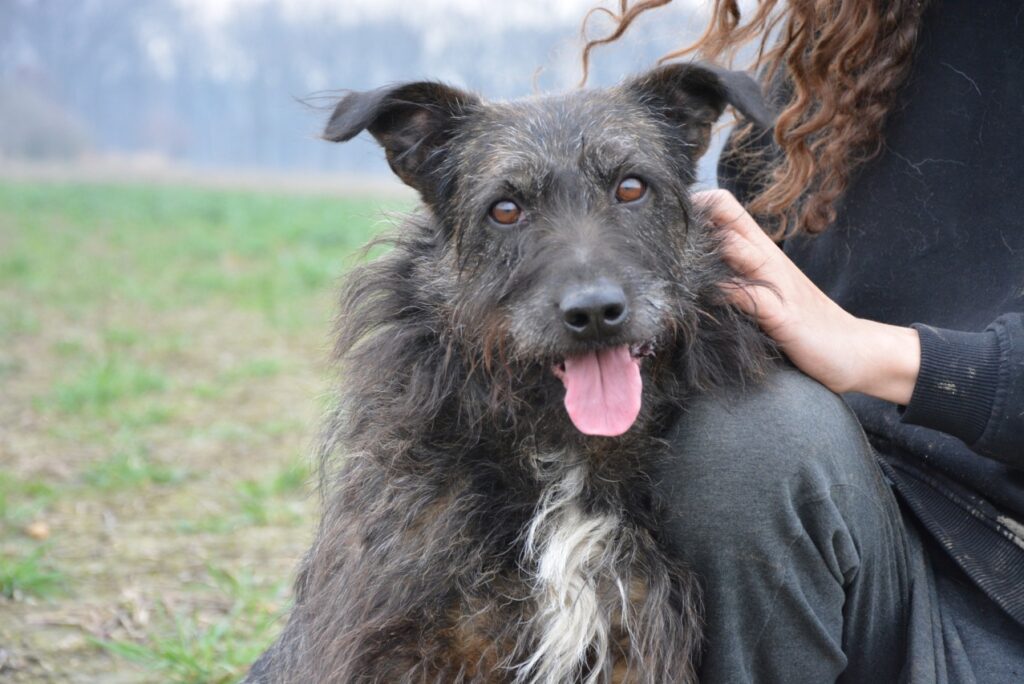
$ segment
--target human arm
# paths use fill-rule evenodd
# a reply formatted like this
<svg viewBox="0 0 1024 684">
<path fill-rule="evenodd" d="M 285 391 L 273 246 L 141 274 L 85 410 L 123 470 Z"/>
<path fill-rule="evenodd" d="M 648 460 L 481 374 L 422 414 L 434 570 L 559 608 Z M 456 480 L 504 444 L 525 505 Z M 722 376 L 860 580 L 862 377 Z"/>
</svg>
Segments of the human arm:
<svg viewBox="0 0 1024 684">
<path fill-rule="evenodd" d="M 939 430 L 960 438 L 975 452 L 1003 461 L 1017 468 L 1024 469 L 1024 316 L 1019 313 L 1008 313 L 999 317 L 981 332 L 961 332 L 914 324 L 920 335 L 922 351 L 921 372 L 912 397 L 902 415 L 903 422 Z"/>
<path fill-rule="evenodd" d="M 857 318 L 845 311 L 820 290 L 772 241 L 730 192 L 723 190 L 700 192 L 694 199 L 706 207 L 712 222 L 722 230 L 724 257 L 734 269 L 755 284 L 741 286 L 726 285 L 733 303 L 756 318 L 762 328 L 798 368 L 836 393 L 856 391 L 899 404 L 910 402 L 918 374 L 921 353 L 917 330 Z"/>
<path fill-rule="evenodd" d="M 904 406 L 902 421 L 939 430 L 965 441 L 974 451 L 1024 469 L 1024 323 L 1020 314 L 1002 315 L 982 333 L 950 331 L 917 324 L 906 328 L 860 319 L 843 310 L 809 280 L 770 239 L 730 193 L 718 190 L 699 194 L 697 200 L 707 206 L 713 222 L 723 230 L 723 254 L 733 268 L 758 284 L 741 287 L 729 286 L 734 304 L 754 315 L 765 330 L 801 370 L 836 392 L 859 392 Z"/>
</svg>

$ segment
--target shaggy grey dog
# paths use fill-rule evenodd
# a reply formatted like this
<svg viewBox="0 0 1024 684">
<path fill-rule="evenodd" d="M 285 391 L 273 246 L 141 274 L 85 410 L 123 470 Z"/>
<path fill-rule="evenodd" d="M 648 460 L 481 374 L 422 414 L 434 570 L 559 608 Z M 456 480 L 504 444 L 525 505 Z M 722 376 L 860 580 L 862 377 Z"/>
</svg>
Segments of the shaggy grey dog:
<svg viewBox="0 0 1024 684">
<path fill-rule="evenodd" d="M 520 682 L 691 682 L 702 629 L 696 578 L 667 553 L 659 535 L 664 508 L 648 481 L 653 463 L 667 455 L 665 432 L 692 395 L 759 378 L 770 362 L 771 348 L 752 322 L 727 304 L 718 285 L 736 277 L 721 262 L 714 234 L 688 197 L 696 162 L 708 145 L 711 126 L 729 103 L 763 126 L 771 122 L 756 85 L 746 75 L 693 64 L 666 65 L 611 89 L 493 103 L 441 84 L 419 82 L 346 95 L 335 108 L 324 137 L 344 142 L 366 129 L 382 144 L 393 171 L 421 194 L 424 207 L 400 226 L 386 255 L 351 272 L 342 295 L 336 355 L 341 367 L 340 405 L 326 425 L 323 447 L 323 517 L 312 548 L 299 568 L 293 611 L 278 641 L 255 663 L 247 682 Z"/>
</svg>

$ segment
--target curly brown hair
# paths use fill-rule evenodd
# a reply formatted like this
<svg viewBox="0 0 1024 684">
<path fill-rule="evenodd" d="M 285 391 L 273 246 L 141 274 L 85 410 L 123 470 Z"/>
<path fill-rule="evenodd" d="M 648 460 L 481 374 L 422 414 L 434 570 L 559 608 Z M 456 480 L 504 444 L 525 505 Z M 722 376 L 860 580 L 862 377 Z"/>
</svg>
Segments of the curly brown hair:
<svg viewBox="0 0 1024 684">
<path fill-rule="evenodd" d="M 710 23 L 696 42 L 663 56 L 659 62 L 690 55 L 731 66 L 743 47 L 753 44 L 757 48 L 750 68 L 760 73 L 767 84 L 783 78 L 785 96 L 773 135 L 782 154 L 763 170 L 748 209 L 769 224 L 776 239 L 797 233 L 816 234 L 826 230 L 836 217 L 836 207 L 857 168 L 880 152 L 883 144 L 883 125 L 910 70 L 925 0 L 759 0 L 748 18 L 741 15 L 739 0 L 714 0 Z M 619 12 L 597 7 L 584 19 L 584 32 L 593 13 L 610 15 L 616 26 L 608 36 L 587 40 L 582 57 L 585 82 L 593 48 L 618 40 L 643 12 L 669 4 L 672 0 L 619 0 Z M 741 151 L 751 136 L 748 126 L 732 138 Z"/>
</svg>

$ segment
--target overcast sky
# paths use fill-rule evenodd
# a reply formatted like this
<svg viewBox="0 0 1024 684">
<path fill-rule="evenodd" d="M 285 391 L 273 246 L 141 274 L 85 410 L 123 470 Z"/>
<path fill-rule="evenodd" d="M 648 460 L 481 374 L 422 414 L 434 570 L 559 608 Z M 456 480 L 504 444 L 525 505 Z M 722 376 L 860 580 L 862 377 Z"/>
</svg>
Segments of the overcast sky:
<svg viewBox="0 0 1024 684">
<path fill-rule="evenodd" d="M 357 23 L 368 20 L 393 18 L 408 23 L 421 25 L 426 32 L 432 31 L 440 20 L 455 18 L 472 21 L 475 29 L 497 30 L 508 25 L 522 26 L 559 24 L 572 25 L 578 24 L 587 11 L 596 6 L 617 7 L 619 0 L 334 0 L 270 0 L 281 4 L 287 11 L 297 13 L 329 11 L 341 21 L 348 23 Z M 263 2 L 267 0 L 178 0 L 208 20 L 215 23 L 229 16 L 233 6 Z M 672 8 L 659 10 L 663 13 L 670 11 L 696 15 L 706 10 L 707 0 L 675 0 Z"/>
<path fill-rule="evenodd" d="M 501 33 L 502 28 L 529 29 L 533 27 L 558 30 L 565 36 L 543 66 L 550 67 L 559 60 L 554 54 L 567 55 L 574 71 L 571 78 L 560 85 L 577 82 L 580 25 L 587 12 L 596 7 L 619 8 L 620 0 L 178 0 L 215 35 L 230 21 L 232 10 L 266 2 L 278 4 L 286 15 L 308 16 L 326 13 L 340 24 L 355 25 L 368 22 L 390 21 L 409 27 L 421 36 L 427 49 L 434 54 L 442 53 L 446 46 Z M 650 66 L 650 47 L 654 46 L 662 54 L 694 40 L 706 23 L 711 0 L 674 0 L 671 4 L 644 14 L 630 30 L 629 37 L 601 50 L 601 59 L 624 65 L 623 74 Z M 588 26 L 588 36 L 605 36 L 612 24 L 605 14 L 595 14 Z M 430 77 L 453 79 L 456 70 L 451 73 L 432 73 Z M 532 72 L 542 64 L 531 64 L 516 67 L 527 68 Z"/>
<path fill-rule="evenodd" d="M 357 22 L 368 19 L 399 17 L 407 21 L 414 22 L 454 15 L 475 19 L 494 27 L 509 24 L 522 25 L 578 22 L 586 11 L 597 5 L 615 6 L 618 1 L 584 0 L 508 0 L 419 0 L 412 2 L 408 0 L 275 0 L 291 11 L 302 12 L 329 9 L 344 21 Z M 219 20 L 229 14 L 232 6 L 265 0 L 179 0 L 210 20 Z M 698 5 L 701 0 L 675 0 L 679 4 Z"/>
<path fill-rule="evenodd" d="M 364 163 L 356 146 L 344 147 L 342 160 L 314 140 L 311 111 L 295 100 L 335 88 L 366 89 L 388 83 L 428 78 L 472 89 L 493 100 L 544 92 L 557 92 L 576 87 L 581 75 L 580 25 L 587 11 L 601 6 L 619 9 L 620 0 L 174 0 L 185 12 L 166 12 L 167 0 L 69 3 L 81 12 L 60 11 L 61 3 L 34 3 L 24 0 L 21 8 L 44 7 L 65 24 L 26 12 L 18 49 L 0 49 L 0 72 L 35 78 L 35 87 L 77 121 L 98 149 L 129 151 L 145 150 L 193 163 L 207 165 L 348 168 Z M 644 14 L 625 38 L 594 53 L 590 86 L 607 85 L 651 67 L 661 55 L 693 41 L 706 24 L 710 0 L 674 0 L 670 5 Z M 598 13 L 588 27 L 589 37 L 607 36 L 613 25 L 607 14 Z M 88 36 L 88 40 L 65 40 L 64 36 Z"/>
</svg>

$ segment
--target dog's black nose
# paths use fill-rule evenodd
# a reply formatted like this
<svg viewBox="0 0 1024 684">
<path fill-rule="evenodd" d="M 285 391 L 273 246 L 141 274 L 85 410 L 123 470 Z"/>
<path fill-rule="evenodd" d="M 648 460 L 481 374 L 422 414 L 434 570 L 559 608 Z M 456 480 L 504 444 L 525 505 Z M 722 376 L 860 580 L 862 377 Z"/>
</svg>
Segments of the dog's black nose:
<svg viewBox="0 0 1024 684">
<path fill-rule="evenodd" d="M 565 327 L 579 340 L 593 340 L 613 335 L 621 330 L 628 317 L 628 306 L 625 293 L 619 285 L 606 281 L 601 281 L 597 283 L 580 287 L 565 294 L 559 304 Z"/>
</svg>

